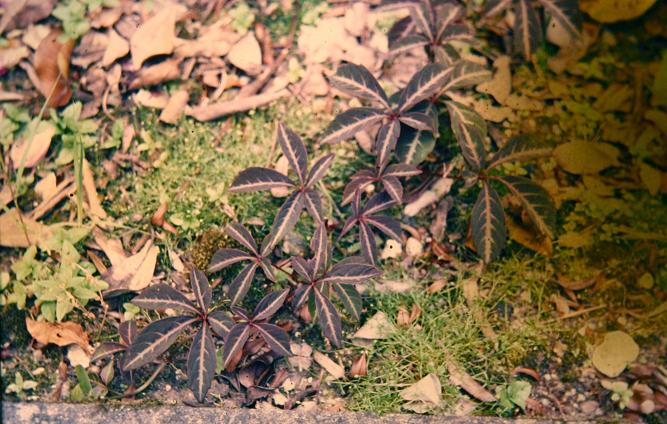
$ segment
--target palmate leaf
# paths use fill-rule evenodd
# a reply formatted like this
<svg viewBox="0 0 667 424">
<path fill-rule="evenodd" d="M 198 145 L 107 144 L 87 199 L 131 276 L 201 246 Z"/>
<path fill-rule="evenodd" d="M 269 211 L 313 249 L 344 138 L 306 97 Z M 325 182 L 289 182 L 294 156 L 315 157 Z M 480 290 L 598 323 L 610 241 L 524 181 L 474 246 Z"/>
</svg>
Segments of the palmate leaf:
<svg viewBox="0 0 667 424">
<path fill-rule="evenodd" d="M 310 249 L 313 255 L 312 260 L 312 267 L 315 273 L 321 270 L 325 270 L 328 268 L 331 256 L 331 249 L 325 224 L 321 223 L 317 228 L 310 242 Z"/>
<path fill-rule="evenodd" d="M 99 345 L 95 350 L 90 360 L 93 362 L 112 356 L 116 353 L 123 352 L 129 347 L 125 344 L 113 342 L 104 342 Z"/>
<path fill-rule="evenodd" d="M 222 359 L 224 368 L 228 371 L 231 371 L 236 364 L 237 358 L 241 353 L 245 344 L 250 336 L 251 328 L 247 323 L 242 323 L 238 324 L 235 324 L 230 330 L 225 339 L 224 343 Z"/>
<path fill-rule="evenodd" d="M 394 24 L 390 29 L 387 34 L 389 50 L 393 50 L 396 43 L 403 38 L 409 35 L 414 31 L 415 27 L 414 23 L 409 15 L 403 18 L 398 20 Z"/>
<path fill-rule="evenodd" d="M 524 58 L 529 59 L 542 42 L 542 28 L 539 16 L 533 5 L 531 0 L 514 0 L 514 8 L 515 22 L 513 32 L 514 44 L 515 50 L 524 56 Z"/>
<path fill-rule="evenodd" d="M 289 293 L 289 289 L 283 289 L 285 290 L 271 292 L 258 303 L 253 313 L 253 321 L 262 321 L 270 319 L 283 305 Z"/>
<path fill-rule="evenodd" d="M 348 285 L 332 284 L 333 288 L 348 314 L 356 321 L 359 321 L 362 311 L 362 300 L 360 295 L 354 285 Z"/>
<path fill-rule="evenodd" d="M 229 287 L 229 294 L 231 302 L 231 305 L 236 305 L 243 299 L 249 290 L 258 266 L 258 262 L 251 262 L 245 266 L 232 282 Z"/>
<path fill-rule="evenodd" d="M 366 218 L 366 222 L 373 226 L 382 232 L 387 236 L 401 243 L 401 236 L 402 232 L 400 224 L 397 220 L 388 216 L 377 215 L 373 215 Z"/>
<path fill-rule="evenodd" d="M 275 325 L 267 323 L 261 323 L 254 326 L 257 329 L 261 336 L 273 352 L 282 356 L 287 356 L 291 355 L 288 335 L 283 329 Z"/>
<path fill-rule="evenodd" d="M 323 294 L 319 289 L 314 289 L 311 291 L 313 294 L 316 307 L 318 320 L 324 336 L 332 342 L 337 347 L 342 347 L 342 326 L 340 317 L 331 302 Z"/>
<path fill-rule="evenodd" d="M 234 324 L 233 320 L 226 314 L 222 311 L 214 311 L 209 313 L 207 317 L 207 321 L 214 333 L 223 338 L 225 338 L 231 328 Z"/>
<path fill-rule="evenodd" d="M 328 154 L 318 159 L 313 165 L 309 172 L 306 183 L 306 187 L 312 187 L 318 182 L 322 179 L 331 166 L 335 158 L 335 154 Z"/>
<path fill-rule="evenodd" d="M 511 6 L 512 0 L 486 0 L 484 8 L 484 15 L 489 18 L 496 16 L 505 11 Z"/>
<path fill-rule="evenodd" d="M 296 173 L 301 183 L 305 183 L 306 178 L 306 174 L 308 171 L 308 160 L 306 148 L 299 136 L 282 123 L 279 123 L 277 131 L 277 139 L 280 146 L 291 167 Z"/>
<path fill-rule="evenodd" d="M 492 73 L 487 69 L 481 65 L 468 61 L 461 61 L 453 66 L 452 71 L 446 83 L 442 88 L 442 92 L 445 93 L 451 90 L 471 87 L 488 80 L 491 79 Z"/>
<path fill-rule="evenodd" d="M 369 263 L 374 264 L 378 254 L 377 244 L 375 240 L 375 237 L 369 225 L 364 222 L 359 222 L 359 239 L 361 250 L 363 255 Z"/>
<path fill-rule="evenodd" d="M 144 328 L 138 335 L 136 339 L 129 349 L 123 365 L 124 370 L 133 370 L 151 362 L 168 349 L 176 340 L 181 332 L 198 320 L 198 319 L 184 316 L 175 316 L 166 318 L 153 322 Z"/>
<path fill-rule="evenodd" d="M 436 22 L 437 28 L 436 39 L 440 41 L 447 30 L 450 27 L 465 16 L 465 10 L 459 5 L 451 3 L 447 3 L 437 9 L 437 17 Z"/>
<path fill-rule="evenodd" d="M 478 170 L 484 168 L 485 152 L 483 141 L 487 133 L 487 125 L 485 120 L 474 111 L 456 102 L 450 101 L 445 101 L 450 116 L 452 129 L 466 161 L 473 169 Z"/>
<path fill-rule="evenodd" d="M 205 321 L 199 332 L 195 335 L 188 355 L 187 366 L 188 384 L 198 402 L 204 402 L 207 393 L 210 388 L 215 372 L 216 364 L 216 350 L 209 326 Z"/>
<path fill-rule="evenodd" d="M 165 284 L 160 283 L 150 286 L 144 290 L 137 296 L 132 299 L 131 303 L 143 309 L 156 310 L 161 310 L 172 309 L 193 314 L 199 314 L 199 309 L 179 291 Z"/>
<path fill-rule="evenodd" d="M 550 155 L 553 151 L 553 147 L 547 145 L 542 139 L 529 135 L 519 135 L 509 139 L 503 147 L 494 154 L 487 165 L 488 170 L 494 168 L 508 162 L 517 161 L 526 161 Z"/>
<path fill-rule="evenodd" d="M 407 127 L 401 129 L 401 133 L 397 142 L 396 153 L 397 159 L 406 164 L 418 164 L 424 161 L 428 155 L 434 150 L 436 141 L 431 131 L 422 131 Z"/>
<path fill-rule="evenodd" d="M 288 198 L 279 210 L 274 220 L 270 234 L 264 239 L 261 250 L 262 256 L 266 256 L 287 233 L 293 229 L 304 207 L 304 200 L 302 192 L 293 192 Z"/>
<path fill-rule="evenodd" d="M 286 176 L 272 169 L 260 167 L 250 167 L 240 172 L 234 180 L 228 191 L 235 193 L 244 192 L 248 192 L 272 189 L 270 188 L 291 187 L 295 184 Z"/>
<path fill-rule="evenodd" d="M 124 344 L 129 345 L 134 341 L 138 332 L 135 320 L 127 320 L 129 321 L 124 321 L 119 324 L 118 330 L 120 337 Z"/>
<path fill-rule="evenodd" d="M 358 132 L 379 122 L 385 117 L 385 112 L 380 109 L 362 107 L 349 109 L 340 114 L 332 121 L 324 132 L 320 141 L 322 144 L 330 144 L 340 142 L 349 139 Z"/>
<path fill-rule="evenodd" d="M 397 204 L 402 204 L 403 198 L 403 187 L 398 177 L 388 176 L 384 176 L 381 180 L 383 186 L 385 190 Z"/>
<path fill-rule="evenodd" d="M 421 174 L 421 170 L 419 170 L 416 166 L 409 164 L 404 164 L 401 163 L 397 164 L 393 164 L 388 166 L 384 174 L 385 176 L 404 177 L 408 177 L 415 176 Z"/>
<path fill-rule="evenodd" d="M 426 36 L 430 40 L 435 40 L 434 19 L 432 8 L 429 0 L 425 0 L 413 5 L 409 8 L 412 19 L 416 26 L 417 30 Z"/>
<path fill-rule="evenodd" d="M 449 44 L 433 46 L 433 51 L 435 62 L 447 67 L 455 65 L 461 58 L 460 54 Z"/>
<path fill-rule="evenodd" d="M 518 198 L 531 220 L 539 231 L 550 238 L 554 238 L 554 231 L 556 224 L 556 210 L 553 201 L 546 190 L 528 178 L 515 176 L 501 176 L 496 179 L 504 184 L 514 196 Z"/>
<path fill-rule="evenodd" d="M 309 215 L 317 222 L 323 222 L 323 211 L 322 196 L 318 191 L 314 190 L 307 190 L 303 192 L 304 205 Z"/>
<path fill-rule="evenodd" d="M 216 272 L 233 264 L 246 260 L 251 260 L 255 258 L 242 250 L 231 248 L 223 248 L 215 252 L 208 267 L 208 272 Z"/>
<path fill-rule="evenodd" d="M 547 15 L 552 19 L 556 20 L 572 37 L 579 38 L 581 34 L 582 16 L 579 7 L 579 2 L 576 0 L 537 0 L 543 7 Z"/>
<path fill-rule="evenodd" d="M 257 244 L 250 232 L 242 225 L 238 223 L 230 223 L 225 228 L 225 233 L 245 247 L 251 252 L 256 255 L 258 254 L 258 250 Z"/>
<path fill-rule="evenodd" d="M 376 166 L 380 171 L 384 169 L 390 160 L 391 154 L 394 150 L 400 133 L 400 123 L 396 120 L 392 120 L 381 127 L 377 135 L 375 147 L 376 155 Z"/>
<path fill-rule="evenodd" d="M 208 311 L 212 298 L 212 294 L 208 279 L 204 273 L 197 268 L 193 268 L 190 275 L 190 279 L 192 290 L 195 296 L 196 301 L 202 311 Z"/>
<path fill-rule="evenodd" d="M 338 263 L 319 281 L 323 284 L 358 284 L 366 282 L 370 279 L 381 274 L 381 273 L 375 266 L 365 263 Z"/>
<path fill-rule="evenodd" d="M 399 117 L 400 122 L 412 128 L 423 131 L 429 131 L 434 132 L 437 125 L 434 119 L 430 114 L 421 112 L 406 112 Z"/>
<path fill-rule="evenodd" d="M 401 94 L 399 101 L 399 112 L 406 112 L 418 103 L 438 93 L 449 78 L 453 68 L 446 68 L 440 64 L 434 63 L 425 66 L 412 77 Z"/>
<path fill-rule="evenodd" d="M 386 94 L 376 79 L 365 67 L 353 64 L 344 64 L 339 67 L 336 73 L 330 80 L 332 86 L 344 92 L 354 96 L 378 102 L 386 108 L 389 108 L 389 102 Z"/>
<path fill-rule="evenodd" d="M 397 55 L 418 48 L 427 46 L 429 44 L 429 40 L 421 34 L 411 34 L 398 39 L 389 45 L 389 53 L 393 55 Z"/>
<path fill-rule="evenodd" d="M 473 242 L 478 253 L 482 258 L 485 263 L 489 263 L 493 260 L 498 257 L 506 242 L 506 232 L 504 211 L 499 197 L 496 191 L 491 188 L 488 183 L 484 183 L 472 211 L 471 221 Z"/>
</svg>

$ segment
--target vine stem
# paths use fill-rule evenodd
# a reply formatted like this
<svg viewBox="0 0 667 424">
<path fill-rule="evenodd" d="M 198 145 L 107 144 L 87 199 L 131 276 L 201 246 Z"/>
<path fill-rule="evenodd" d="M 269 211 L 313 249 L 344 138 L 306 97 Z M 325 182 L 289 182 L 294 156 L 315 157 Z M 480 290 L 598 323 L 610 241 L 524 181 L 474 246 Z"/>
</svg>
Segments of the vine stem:
<svg viewBox="0 0 667 424">
<path fill-rule="evenodd" d="M 130 392 L 124 394 L 123 397 L 134 396 L 146 390 L 162 371 L 166 365 L 166 362 L 161 362 L 159 366 L 155 369 L 151 376 L 138 388 Z"/>
</svg>

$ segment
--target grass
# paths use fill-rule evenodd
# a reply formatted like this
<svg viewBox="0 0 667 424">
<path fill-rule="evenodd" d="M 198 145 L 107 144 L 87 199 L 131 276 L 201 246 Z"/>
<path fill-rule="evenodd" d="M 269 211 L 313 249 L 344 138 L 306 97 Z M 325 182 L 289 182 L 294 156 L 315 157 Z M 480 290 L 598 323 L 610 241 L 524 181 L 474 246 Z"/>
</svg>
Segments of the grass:
<svg viewBox="0 0 667 424">
<path fill-rule="evenodd" d="M 400 328 L 388 339 L 375 342 L 369 353 L 369 375 L 343 386 L 349 397 L 348 407 L 352 410 L 372 411 L 380 414 L 399 412 L 404 401 L 400 397 L 400 391 L 430 373 L 437 374 L 443 386 L 443 402 L 440 409 L 432 412 L 454 412 L 457 402 L 464 396 L 458 387 L 448 383 L 447 362 L 453 361 L 485 387 L 490 388 L 507 383 L 512 379 L 511 370 L 527 359 L 546 349 L 548 333 L 560 330 L 544 324 L 545 312 L 540 309 L 543 304 L 549 273 L 543 262 L 522 257 L 512 257 L 492 266 L 480 279 L 480 292 L 484 294 L 478 302 L 497 335 L 497 340 L 493 341 L 482 334 L 480 324 L 462 294 L 460 277 L 441 291 L 430 295 L 421 287 L 407 294 L 373 294 L 369 312 L 384 311 L 390 319 L 395 320 L 399 307 L 407 307 L 408 311 L 415 303 L 422 311 L 420 317 L 408 327 Z M 509 317 L 506 310 L 514 311 Z"/>
</svg>

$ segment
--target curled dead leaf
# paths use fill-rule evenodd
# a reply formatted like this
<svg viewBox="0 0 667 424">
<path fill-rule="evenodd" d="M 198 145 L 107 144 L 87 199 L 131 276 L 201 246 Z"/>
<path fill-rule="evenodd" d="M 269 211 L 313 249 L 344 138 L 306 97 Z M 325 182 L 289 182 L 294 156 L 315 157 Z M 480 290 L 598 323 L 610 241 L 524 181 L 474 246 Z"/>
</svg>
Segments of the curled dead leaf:
<svg viewBox="0 0 667 424">
<path fill-rule="evenodd" d="M 51 231 L 49 227 L 26 216 L 20 215 L 17 209 L 12 209 L 0 216 L 0 246 L 9 247 L 19 247 L 23 248 L 43 242 L 51 236 Z"/>
<path fill-rule="evenodd" d="M 52 323 L 32 320 L 31 318 L 26 318 L 26 326 L 29 333 L 34 339 L 43 344 L 54 344 L 60 346 L 65 346 L 73 344 L 78 345 L 86 351 L 90 350 L 88 336 L 83 329 L 80 324 L 72 322 Z"/>
<path fill-rule="evenodd" d="M 424 413 L 434 408 L 439 406 L 442 400 L 442 389 L 440 381 L 437 375 L 432 373 L 427 375 L 415 383 L 400 392 L 400 397 L 408 402 L 403 405 L 403 408 L 411 410 L 418 413 Z"/>
<path fill-rule="evenodd" d="M 72 92 L 69 83 L 70 60 L 74 46 L 74 40 L 70 39 L 64 41 L 60 41 L 61 32 L 56 30 L 52 32 L 41 41 L 34 55 L 34 66 L 37 79 L 37 88 L 43 96 L 49 100 L 47 104 L 50 107 L 60 107 L 66 105 L 71 98 Z"/>
<path fill-rule="evenodd" d="M 350 369 L 350 377 L 359 377 L 367 375 L 368 367 L 366 353 L 364 352 L 354 360 Z"/>
<path fill-rule="evenodd" d="M 167 3 L 166 7 L 159 8 L 157 13 L 140 25 L 132 35 L 130 41 L 130 50 L 132 58 L 132 64 L 137 71 L 146 59 L 159 55 L 170 54 L 174 49 L 176 42 L 175 26 L 176 22 L 187 10 L 184 6 L 176 3 Z"/>
</svg>

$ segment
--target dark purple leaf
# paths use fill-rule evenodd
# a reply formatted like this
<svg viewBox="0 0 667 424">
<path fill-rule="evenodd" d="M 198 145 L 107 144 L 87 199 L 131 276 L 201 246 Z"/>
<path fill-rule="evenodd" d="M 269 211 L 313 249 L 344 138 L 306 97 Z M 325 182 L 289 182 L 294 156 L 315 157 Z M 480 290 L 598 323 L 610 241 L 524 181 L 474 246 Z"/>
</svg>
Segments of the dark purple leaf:
<svg viewBox="0 0 667 424">
<path fill-rule="evenodd" d="M 396 203 L 387 192 L 382 192 L 376 194 L 369 199 L 364 209 L 364 215 L 370 215 L 390 208 L 396 205 Z"/>
<path fill-rule="evenodd" d="M 339 240 L 351 230 L 355 227 L 353 226 L 357 223 L 358 219 L 356 216 L 353 216 L 348 218 L 344 224 L 338 237 Z"/>
<path fill-rule="evenodd" d="M 446 68 L 439 64 L 429 64 L 416 73 L 411 79 L 402 93 L 399 102 L 399 112 L 405 112 L 409 110 L 418 103 L 435 95 L 440 91 L 442 86 L 447 82 L 452 71 L 452 68 Z"/>
<path fill-rule="evenodd" d="M 357 191 L 362 191 L 368 186 L 374 182 L 375 178 L 371 177 L 364 176 L 359 178 L 352 178 L 349 182 L 345 187 L 343 193 L 341 205 L 343 206 L 348 204 L 354 200 L 354 197 Z"/>
<path fill-rule="evenodd" d="M 542 42 L 542 28 L 539 15 L 533 6 L 531 0 L 514 0 L 514 5 L 513 9 L 515 17 L 513 33 L 514 45 L 515 51 L 523 55 L 525 59 L 529 59 Z"/>
<path fill-rule="evenodd" d="M 325 224 L 319 224 L 311 240 L 310 247 L 311 251 L 313 254 L 313 268 L 316 273 L 327 268 L 330 260 L 330 248 L 328 236 Z"/>
<path fill-rule="evenodd" d="M 493 168 L 505 163 L 513 161 L 526 161 L 550 155 L 553 148 L 545 143 L 542 139 L 529 135 L 519 135 L 509 139 L 503 147 L 497 152 L 493 156 L 487 165 L 487 169 Z"/>
<path fill-rule="evenodd" d="M 505 11 L 511 6 L 512 0 L 486 0 L 484 8 L 484 16 L 490 18 L 496 16 Z"/>
<path fill-rule="evenodd" d="M 384 172 L 384 176 L 405 177 L 415 176 L 421 174 L 422 171 L 415 166 L 414 165 L 401 163 L 402 164 L 393 164 L 388 166 Z"/>
<path fill-rule="evenodd" d="M 390 160 L 392 152 L 394 151 L 400 132 L 400 124 L 397 120 L 393 120 L 382 126 L 379 131 L 376 139 L 375 150 L 377 157 L 376 162 L 376 166 L 379 170 L 383 170 Z"/>
<path fill-rule="evenodd" d="M 209 282 L 205 274 L 197 268 L 193 268 L 190 275 L 191 286 L 197 302 L 202 311 L 207 311 L 210 306 L 212 298 L 212 294 Z"/>
<path fill-rule="evenodd" d="M 361 250 L 363 255 L 371 264 L 375 264 L 375 261 L 378 256 L 377 246 L 374 235 L 372 231 L 368 225 L 364 222 L 359 222 L 359 235 Z"/>
<path fill-rule="evenodd" d="M 498 257 L 506 241 L 506 232 L 503 208 L 498 194 L 485 182 L 481 191 L 473 208 L 471 219 L 472 235 L 473 241 L 478 253 L 486 264 Z"/>
<path fill-rule="evenodd" d="M 197 319 L 183 316 L 177 316 L 162 319 L 151 323 L 140 332 L 133 343 L 128 350 L 123 366 L 123 370 L 133 370 L 151 362 L 167 350 L 176 340 L 182 331 L 197 321 Z"/>
<path fill-rule="evenodd" d="M 218 310 L 207 315 L 207 320 L 212 329 L 214 333 L 223 338 L 225 338 L 230 330 L 234 323 L 232 319 L 226 314 L 222 311 Z"/>
<path fill-rule="evenodd" d="M 308 190 L 303 193 L 306 210 L 311 217 L 317 222 L 323 222 L 323 207 L 321 195 L 318 191 L 314 190 Z"/>
<path fill-rule="evenodd" d="M 223 367 L 229 371 L 231 371 L 229 367 L 236 356 L 243 348 L 250 335 L 250 326 L 245 323 L 237 324 L 232 327 L 225 339 L 223 351 Z"/>
<path fill-rule="evenodd" d="M 304 207 L 304 195 L 300 192 L 293 192 L 283 204 L 279 210 L 274 220 L 271 232 L 263 241 L 261 252 L 262 256 L 267 256 L 271 250 L 275 247 L 278 242 L 284 238 L 287 233 L 293 229 Z"/>
<path fill-rule="evenodd" d="M 403 114 L 399 118 L 400 122 L 410 127 L 414 128 L 418 130 L 427 131 L 434 131 L 436 124 L 435 124 L 432 116 L 428 114 L 419 112 L 408 112 Z"/>
<path fill-rule="evenodd" d="M 246 260 L 252 260 L 256 258 L 241 250 L 230 248 L 223 248 L 216 251 L 212 258 L 208 268 L 208 272 L 216 272 L 238 262 Z"/>
<path fill-rule="evenodd" d="M 311 188 L 318 182 L 319 182 L 329 169 L 335 158 L 335 154 L 328 154 L 318 159 L 313 165 L 308 175 L 307 179 L 306 186 Z"/>
<path fill-rule="evenodd" d="M 264 274 L 269 280 L 274 282 L 276 281 L 276 277 L 274 271 L 273 265 L 271 263 L 268 259 L 264 259 L 259 262 L 259 266 L 261 267 Z"/>
<path fill-rule="evenodd" d="M 515 197 L 519 199 L 524 209 L 527 213 L 533 223 L 540 232 L 550 238 L 554 238 L 554 230 L 556 226 L 556 210 L 553 201 L 546 190 L 542 187 L 528 178 L 516 176 L 502 176 L 497 179 L 506 186 Z"/>
<path fill-rule="evenodd" d="M 382 178 L 382 183 L 386 191 L 397 204 L 401 204 L 403 200 L 403 186 L 397 177 L 387 176 Z"/>
<path fill-rule="evenodd" d="M 386 235 L 400 243 L 402 241 L 401 236 L 402 230 L 399 222 L 393 218 L 387 216 L 377 215 L 373 215 L 366 218 L 366 222 L 371 225 L 378 229 Z"/>
<path fill-rule="evenodd" d="M 231 305 L 235 305 L 243 299 L 247 293 L 250 287 L 258 265 L 258 262 L 251 262 L 245 266 L 232 282 L 229 287 L 229 294 L 231 301 Z"/>
<path fill-rule="evenodd" d="M 256 324 L 255 327 L 259 332 L 264 340 L 275 354 L 283 356 L 289 356 L 291 355 L 288 335 L 281 327 L 267 323 Z"/>
<path fill-rule="evenodd" d="M 425 35 L 430 40 L 435 40 L 434 25 L 434 17 L 432 13 L 431 6 L 429 1 L 426 1 L 410 6 L 410 12 L 412 19 L 416 26 L 418 31 Z"/>
<path fill-rule="evenodd" d="M 338 263 L 319 281 L 323 284 L 335 283 L 338 284 L 357 284 L 365 282 L 372 278 L 381 274 L 381 272 L 373 265 L 366 263 Z"/>
<path fill-rule="evenodd" d="M 453 41 L 461 41 L 470 43 L 475 40 L 474 35 L 474 29 L 470 25 L 464 24 L 453 24 L 446 28 L 441 37 L 440 43 L 449 43 Z"/>
<path fill-rule="evenodd" d="M 253 321 L 262 321 L 270 319 L 283 305 L 289 293 L 289 289 L 283 289 L 283 290 L 271 292 L 258 303 L 253 312 Z"/>
<path fill-rule="evenodd" d="M 297 175 L 302 184 L 306 182 L 306 175 L 308 168 L 308 160 L 306 148 L 298 135 L 282 123 L 278 124 L 277 139 L 282 151 L 290 164 L 290 165 Z"/>
<path fill-rule="evenodd" d="M 400 161 L 406 164 L 418 164 L 424 161 L 428 155 L 435 148 L 435 139 L 433 133 L 430 131 L 418 131 L 412 128 L 405 127 L 401 129 L 401 133 L 397 144 L 396 155 Z"/>
<path fill-rule="evenodd" d="M 136 322 L 133 320 L 127 320 L 119 323 L 118 331 L 122 341 L 127 345 L 130 345 L 134 340 L 138 332 L 137 329 Z"/>
<path fill-rule="evenodd" d="M 330 80 L 333 87 L 354 96 L 378 102 L 388 109 L 389 106 L 388 99 L 384 91 L 375 78 L 365 67 L 353 64 L 344 64 L 339 67 L 336 73 Z"/>
<path fill-rule="evenodd" d="M 200 331 L 195 335 L 188 355 L 187 366 L 188 384 L 198 402 L 202 403 L 205 399 L 212 382 L 215 373 L 216 363 L 216 350 L 209 326 L 205 321 Z"/>
<path fill-rule="evenodd" d="M 290 263 L 293 269 L 303 278 L 307 281 L 312 281 L 315 277 L 315 271 L 312 266 L 313 264 L 308 262 L 304 258 L 300 257 L 293 257 L 290 259 Z"/>
<path fill-rule="evenodd" d="M 128 347 L 127 345 L 119 343 L 111 342 L 104 342 L 99 345 L 95 350 L 93 354 L 90 359 L 92 362 L 112 356 L 116 353 L 125 351 Z"/>
<path fill-rule="evenodd" d="M 311 292 L 313 286 L 304 284 L 300 286 L 295 290 L 293 298 L 291 304 L 292 308 L 295 312 L 298 311 L 307 299 Z"/>
<path fill-rule="evenodd" d="M 389 52 L 390 54 L 395 55 L 401 54 L 405 52 L 411 51 L 417 48 L 422 48 L 428 45 L 429 43 L 428 39 L 424 36 L 420 34 L 412 34 L 399 39 L 392 43 L 389 47 L 390 51 Z"/>
<path fill-rule="evenodd" d="M 313 290 L 315 303 L 317 310 L 317 314 L 320 326 L 325 337 L 329 339 L 336 347 L 342 347 L 342 327 L 340 317 L 332 304 L 318 289 Z"/>
<path fill-rule="evenodd" d="M 579 1 L 575 0 L 537 0 L 543 7 L 547 16 L 556 21 L 574 38 L 581 38 L 582 15 L 579 8 Z M 554 25 L 554 23 L 550 23 L 550 25 Z"/>
<path fill-rule="evenodd" d="M 158 310 L 172 309 L 195 314 L 199 313 L 197 307 L 180 292 L 165 284 L 161 283 L 152 285 L 145 289 L 137 296 L 132 299 L 131 303 L 143 309 Z"/>
<path fill-rule="evenodd" d="M 355 321 L 359 321 L 362 310 L 362 302 L 361 297 L 354 285 L 347 285 L 333 284 L 332 286 L 347 312 Z"/>
<path fill-rule="evenodd" d="M 456 89 L 465 88 L 469 88 L 487 80 L 491 79 L 491 72 L 483 66 L 469 61 L 460 61 L 451 68 L 452 70 L 450 77 L 442 88 L 442 92 L 447 92 Z"/>
<path fill-rule="evenodd" d="M 385 114 L 383 110 L 379 109 L 361 107 L 359 108 L 351 108 L 338 115 L 325 131 L 322 136 L 321 143 L 326 144 L 331 144 L 343 141 L 352 137 L 358 132 L 379 122 L 384 118 Z"/>
<path fill-rule="evenodd" d="M 444 32 L 453 24 L 457 21 L 461 20 L 465 15 L 465 11 L 463 7 L 459 5 L 451 3 L 448 3 L 438 8 L 437 19 L 437 30 L 436 39 L 441 40 Z"/>
<path fill-rule="evenodd" d="M 394 46 L 397 42 L 410 34 L 414 31 L 415 26 L 410 16 L 407 16 L 395 22 L 393 26 L 390 29 L 387 34 L 389 49 L 394 51 Z"/>
<path fill-rule="evenodd" d="M 240 172 L 233 182 L 228 191 L 235 193 L 242 192 L 249 192 L 284 187 L 293 187 L 294 183 L 286 176 L 272 169 L 259 167 L 250 167 Z"/>
<path fill-rule="evenodd" d="M 474 111 L 456 102 L 451 101 L 447 101 L 446 104 L 450 116 L 452 129 L 466 161 L 473 169 L 478 170 L 484 168 L 485 158 L 484 139 L 487 133 L 487 125 L 485 120 Z"/>
<path fill-rule="evenodd" d="M 229 223 L 225 229 L 225 233 L 245 247 L 251 252 L 258 256 L 257 245 L 254 239 L 249 231 L 242 225 L 238 223 Z"/>
</svg>

